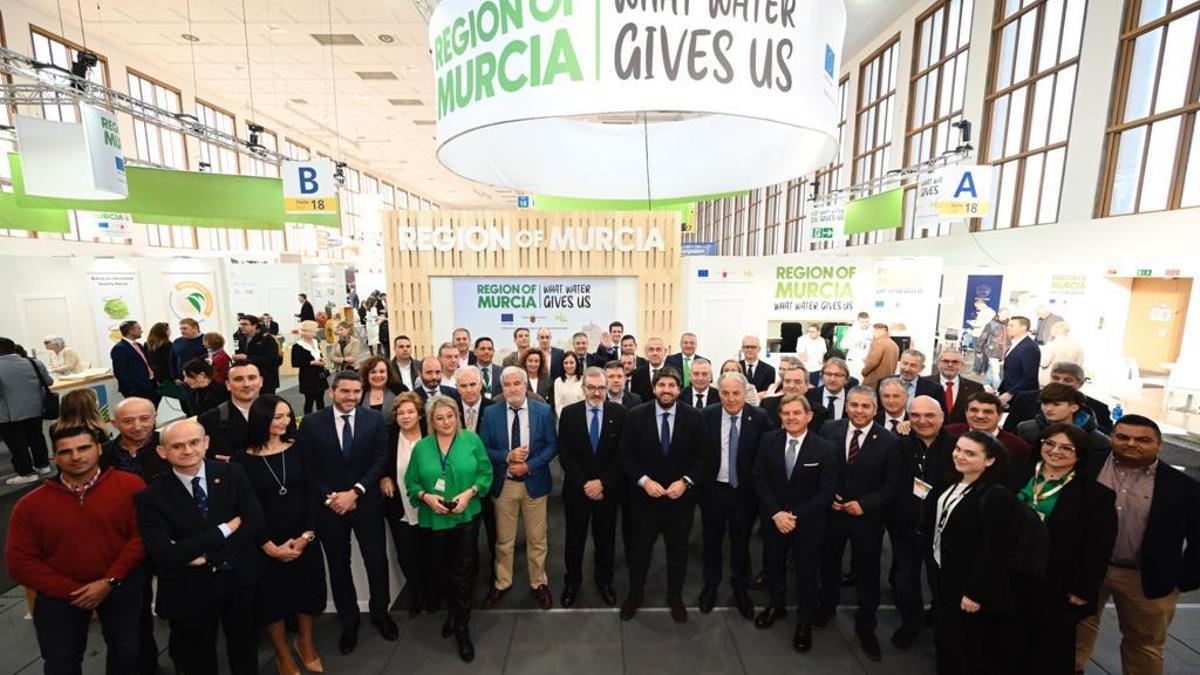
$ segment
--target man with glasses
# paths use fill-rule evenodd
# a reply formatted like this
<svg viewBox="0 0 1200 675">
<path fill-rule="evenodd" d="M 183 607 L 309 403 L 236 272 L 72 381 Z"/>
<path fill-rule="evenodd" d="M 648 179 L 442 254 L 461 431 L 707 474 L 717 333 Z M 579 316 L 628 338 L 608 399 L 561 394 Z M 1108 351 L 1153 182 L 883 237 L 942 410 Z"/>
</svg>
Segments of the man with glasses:
<svg viewBox="0 0 1200 675">
<path fill-rule="evenodd" d="M 743 338 L 741 345 L 742 359 L 738 362 L 744 375 L 757 392 L 765 392 L 776 381 L 776 371 L 773 366 L 760 360 L 761 345 L 758 336 L 748 335 Z"/>
<path fill-rule="evenodd" d="M 837 420 L 844 419 L 845 415 L 846 390 L 851 379 L 849 375 L 849 367 L 845 360 L 836 357 L 827 360 L 823 366 L 822 375 L 823 385 L 809 390 L 806 395 L 813 411 L 825 410 L 825 418 L 829 420 Z"/>
<path fill-rule="evenodd" d="M 982 390 L 982 384 L 961 377 L 960 372 L 963 365 L 963 359 L 960 353 L 953 349 L 945 349 L 938 355 L 937 366 L 938 374 L 925 377 L 924 380 L 936 386 L 943 393 L 942 408 L 948 424 L 965 423 L 967 402 L 972 395 Z"/>
</svg>

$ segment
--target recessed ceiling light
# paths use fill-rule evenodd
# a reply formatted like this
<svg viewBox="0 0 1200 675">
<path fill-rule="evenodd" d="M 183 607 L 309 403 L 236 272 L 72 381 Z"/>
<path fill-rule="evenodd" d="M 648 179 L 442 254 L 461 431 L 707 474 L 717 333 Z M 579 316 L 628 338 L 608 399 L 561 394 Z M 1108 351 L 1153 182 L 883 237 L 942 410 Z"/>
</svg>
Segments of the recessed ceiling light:
<svg viewBox="0 0 1200 675">
<path fill-rule="evenodd" d="M 414 125 L 423 126 L 431 126 L 436 125 L 436 120 L 414 120 L 413 123 Z"/>
<path fill-rule="evenodd" d="M 301 98 L 292 98 L 288 100 L 292 103 L 299 104 L 306 104 L 309 102 L 305 99 Z"/>
<path fill-rule="evenodd" d="M 398 80 L 397 76 L 393 73 L 389 71 L 356 71 L 356 73 L 362 80 Z"/>
<path fill-rule="evenodd" d="M 395 42 L 395 37 L 389 34 L 379 34 L 378 38 L 380 42 L 389 44 Z"/>
<path fill-rule="evenodd" d="M 184 33 L 180 35 L 184 39 L 190 42 L 199 42 L 202 40 L 197 36 L 190 33 Z"/>
<path fill-rule="evenodd" d="M 361 40 L 353 34 L 336 34 L 328 33 L 322 34 L 319 33 L 315 34 L 310 34 L 318 43 L 324 46 L 334 45 L 337 46 L 362 45 Z"/>
<path fill-rule="evenodd" d="M 424 103 L 419 99 L 408 99 L 390 98 L 388 100 L 391 105 L 398 106 L 418 106 Z"/>
<path fill-rule="evenodd" d="M 273 33 L 279 34 L 286 33 L 286 29 L 282 25 L 278 24 L 265 24 L 264 27 L 268 32 Z"/>
</svg>

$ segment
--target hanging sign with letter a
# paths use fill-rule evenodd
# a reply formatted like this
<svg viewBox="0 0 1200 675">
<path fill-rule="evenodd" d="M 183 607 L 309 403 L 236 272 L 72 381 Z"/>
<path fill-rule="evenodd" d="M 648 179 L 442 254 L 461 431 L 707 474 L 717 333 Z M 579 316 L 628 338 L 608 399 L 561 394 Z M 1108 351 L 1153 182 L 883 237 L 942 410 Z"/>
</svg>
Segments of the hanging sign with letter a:
<svg viewBox="0 0 1200 675">
<path fill-rule="evenodd" d="M 327 159 L 307 161 L 283 161 L 281 167 L 285 205 L 285 212 L 289 214 L 330 213 L 338 213 L 339 209 L 333 162 Z"/>
<path fill-rule="evenodd" d="M 992 198 L 994 167 L 989 165 L 954 165 L 942 168 L 938 172 L 940 179 L 937 202 L 938 214 L 943 217 L 974 218 L 988 215 Z"/>
</svg>

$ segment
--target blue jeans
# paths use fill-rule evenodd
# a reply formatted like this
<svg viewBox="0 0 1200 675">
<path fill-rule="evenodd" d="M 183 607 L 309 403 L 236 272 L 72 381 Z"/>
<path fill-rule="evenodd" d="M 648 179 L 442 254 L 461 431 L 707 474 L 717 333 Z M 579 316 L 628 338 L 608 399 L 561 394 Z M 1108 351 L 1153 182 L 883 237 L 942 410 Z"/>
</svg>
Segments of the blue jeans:
<svg viewBox="0 0 1200 675">
<path fill-rule="evenodd" d="M 92 611 L 73 607 L 68 601 L 38 595 L 34 604 L 33 619 L 46 675 L 80 675 Z M 113 589 L 107 598 L 96 609 L 106 647 L 106 674 L 111 675 L 126 675 L 138 672 L 139 640 L 139 622 L 145 586 L 141 569 L 129 576 L 121 586 Z"/>
</svg>

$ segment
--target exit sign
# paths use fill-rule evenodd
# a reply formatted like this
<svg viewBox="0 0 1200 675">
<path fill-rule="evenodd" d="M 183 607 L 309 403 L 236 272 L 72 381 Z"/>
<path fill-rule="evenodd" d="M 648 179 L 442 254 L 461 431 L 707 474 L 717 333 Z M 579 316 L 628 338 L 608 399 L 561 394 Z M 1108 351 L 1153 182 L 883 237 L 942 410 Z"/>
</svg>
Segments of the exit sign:
<svg viewBox="0 0 1200 675">
<path fill-rule="evenodd" d="M 812 239 L 829 239 L 833 237 L 833 228 L 813 228 L 811 233 Z"/>
<path fill-rule="evenodd" d="M 1137 277 L 1152 277 L 1152 269 L 1142 268 L 1137 270 Z"/>
</svg>

